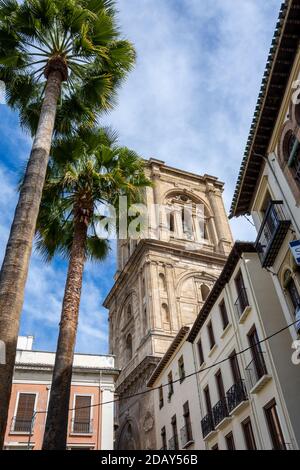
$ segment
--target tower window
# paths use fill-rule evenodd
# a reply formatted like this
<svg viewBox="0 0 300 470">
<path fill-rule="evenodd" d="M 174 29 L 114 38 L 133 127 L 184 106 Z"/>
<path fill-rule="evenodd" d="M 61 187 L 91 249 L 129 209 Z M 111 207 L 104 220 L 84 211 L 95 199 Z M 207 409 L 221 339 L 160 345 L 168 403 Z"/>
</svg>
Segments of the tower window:
<svg viewBox="0 0 300 470">
<path fill-rule="evenodd" d="M 164 293 L 166 293 L 167 290 L 166 281 L 165 277 L 163 273 L 160 273 L 159 275 L 159 279 L 160 291 Z"/>
<path fill-rule="evenodd" d="M 162 307 L 163 321 L 165 323 L 170 323 L 170 315 L 168 306 L 165 302 L 163 305 L 162 303 Z"/>
<path fill-rule="evenodd" d="M 132 357 L 133 352 L 132 347 L 132 337 L 129 333 L 126 339 L 126 351 L 127 361 L 130 361 Z"/>
<path fill-rule="evenodd" d="M 205 301 L 207 298 L 210 292 L 210 291 L 209 287 L 205 284 L 202 284 L 200 289 L 201 291 L 202 300 Z"/>
</svg>

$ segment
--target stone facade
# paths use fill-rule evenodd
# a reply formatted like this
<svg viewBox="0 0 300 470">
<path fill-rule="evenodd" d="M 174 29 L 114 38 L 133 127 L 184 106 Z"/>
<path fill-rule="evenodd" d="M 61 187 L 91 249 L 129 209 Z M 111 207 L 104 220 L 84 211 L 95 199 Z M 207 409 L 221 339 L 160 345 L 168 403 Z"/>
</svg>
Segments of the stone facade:
<svg viewBox="0 0 300 470">
<path fill-rule="evenodd" d="M 165 207 L 155 224 L 150 217 L 147 237 L 139 240 L 120 240 L 118 244 L 118 266 L 114 285 L 103 304 L 109 309 L 110 335 L 110 353 L 116 355 L 116 366 L 121 369 L 116 388 L 120 398 L 117 416 L 116 448 L 121 449 L 156 449 L 153 394 L 149 393 L 130 398 L 127 397 L 145 390 L 147 381 L 159 361 L 182 326 L 192 324 L 220 273 L 232 246 L 232 237 L 222 199 L 223 184 L 217 178 L 208 175 L 200 176 L 169 167 L 161 161 L 152 159 L 147 162 L 147 173 L 153 182 L 153 186 L 146 189 L 145 197 L 148 213 L 152 212 L 155 204 Z M 192 230 L 187 230 L 182 220 L 182 210 L 187 204 L 190 208 Z M 195 215 L 198 205 L 202 208 L 203 215 L 201 225 Z"/>
</svg>

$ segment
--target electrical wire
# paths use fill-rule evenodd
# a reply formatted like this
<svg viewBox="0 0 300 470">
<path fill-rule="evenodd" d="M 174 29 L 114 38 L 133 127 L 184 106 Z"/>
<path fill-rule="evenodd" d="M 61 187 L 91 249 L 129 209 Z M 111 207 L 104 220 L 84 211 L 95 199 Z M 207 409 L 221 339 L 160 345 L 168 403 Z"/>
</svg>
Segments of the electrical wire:
<svg viewBox="0 0 300 470">
<path fill-rule="evenodd" d="M 284 327 L 272 334 L 266 337 L 252 345 L 242 350 L 237 352 L 230 357 L 231 358 L 227 357 L 207 367 L 204 367 L 197 371 L 191 373 L 185 376 L 184 380 L 193 376 L 204 372 L 211 369 L 244 353 L 269 340 L 293 326 L 299 321 L 297 320 L 292 323 Z M 143 395 L 160 389 L 169 386 L 171 382 L 156 387 L 152 387 L 142 391 L 130 395 L 124 396 L 121 398 L 119 397 L 113 400 L 102 402 L 96 403 L 92 405 L 88 405 L 80 407 L 74 407 L 69 409 L 68 411 L 73 411 L 81 409 L 92 408 L 114 403 L 124 400 Z M 178 378 L 180 379 L 173 380 L 172 383 L 173 384 L 180 382 L 182 382 L 182 378 Z M 40 411 L 36 411 L 35 414 L 40 414 L 47 413 L 47 410 Z"/>
</svg>

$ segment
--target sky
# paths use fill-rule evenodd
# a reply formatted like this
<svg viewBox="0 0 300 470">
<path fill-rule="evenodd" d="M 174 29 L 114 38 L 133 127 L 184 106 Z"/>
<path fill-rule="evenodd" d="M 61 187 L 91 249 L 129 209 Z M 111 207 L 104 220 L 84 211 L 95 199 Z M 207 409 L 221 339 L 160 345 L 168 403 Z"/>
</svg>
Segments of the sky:
<svg viewBox="0 0 300 470">
<path fill-rule="evenodd" d="M 111 126 L 118 131 L 120 144 L 133 149 L 145 158 L 153 157 L 164 161 L 169 165 L 200 174 L 216 175 L 225 183 L 224 198 L 227 211 L 229 210 L 238 173 L 247 139 L 265 65 L 282 0 L 117 0 L 119 22 L 123 36 L 131 40 L 137 51 L 137 65 L 119 91 L 117 108 L 101 119 L 101 124 Z M 21 321 L 20 334 L 35 336 L 34 349 L 55 350 L 66 274 L 66 263 L 57 258 L 50 264 L 45 264 L 34 250 L 31 260 Z M 20 128 L 17 115 L 4 104 L 0 104 L 0 263 L 2 260 L 17 199 L 16 188 L 30 151 L 31 139 Z M 112 284 L 115 271 L 115 251 L 112 245 L 111 255 L 102 264 L 88 263 L 85 270 L 76 347 L 77 352 L 99 354 L 108 353 L 108 328 L 107 313 L 102 304 Z M 253 240 L 255 236 L 253 228 L 244 218 L 230 221 L 234 237 L 240 240 Z"/>
</svg>

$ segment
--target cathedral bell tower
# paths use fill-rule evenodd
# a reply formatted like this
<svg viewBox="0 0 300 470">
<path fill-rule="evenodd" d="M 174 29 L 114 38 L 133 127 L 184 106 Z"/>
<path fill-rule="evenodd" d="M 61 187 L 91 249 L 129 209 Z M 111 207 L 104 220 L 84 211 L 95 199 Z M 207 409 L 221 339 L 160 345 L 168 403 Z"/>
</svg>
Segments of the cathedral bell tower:
<svg viewBox="0 0 300 470">
<path fill-rule="evenodd" d="M 223 184 L 215 177 L 208 175 L 201 176 L 170 167 L 155 159 L 150 159 L 147 163 L 146 173 L 154 185 L 145 189 L 145 202 L 150 213 L 154 208 L 163 207 L 154 223 L 151 217 L 147 237 L 139 240 L 119 240 L 115 283 L 104 302 L 104 306 L 109 309 L 110 337 L 110 353 L 116 355 L 116 365 L 121 371 L 117 384 L 117 393 L 120 399 L 116 412 L 116 420 L 118 427 L 116 435 L 116 449 L 156 449 L 154 425 L 154 415 L 153 392 L 138 396 L 131 396 L 145 390 L 147 381 L 159 361 L 182 326 L 192 324 L 222 269 L 232 246 L 232 237 L 222 198 Z M 188 207 L 188 219 L 182 216 Z M 198 217 L 199 207 L 202 217 Z"/>
</svg>

